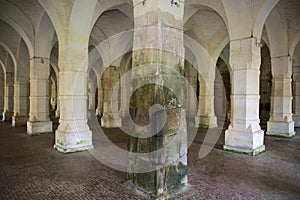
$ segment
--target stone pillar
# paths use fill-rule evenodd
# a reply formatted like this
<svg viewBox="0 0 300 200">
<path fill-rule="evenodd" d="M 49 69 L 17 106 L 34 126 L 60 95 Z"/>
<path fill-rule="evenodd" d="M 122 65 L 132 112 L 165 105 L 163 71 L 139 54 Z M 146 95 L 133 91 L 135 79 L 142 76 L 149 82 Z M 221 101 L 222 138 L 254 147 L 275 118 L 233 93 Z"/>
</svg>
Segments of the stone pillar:
<svg viewBox="0 0 300 200">
<path fill-rule="evenodd" d="M 261 60 L 260 55 L 260 48 L 255 38 L 249 38 L 232 41 L 230 43 L 230 64 L 232 68 L 232 84 L 231 107 L 231 123 L 225 133 L 225 142 L 224 149 L 231 151 L 253 155 L 256 155 L 265 150 L 264 141 L 264 133 L 259 124 L 260 123 L 259 116 L 259 86 L 260 64 Z"/>
<path fill-rule="evenodd" d="M 103 91 L 102 84 L 102 80 L 100 79 L 98 86 L 98 103 L 96 111 L 96 116 L 101 117 L 102 117 L 103 113 Z"/>
<path fill-rule="evenodd" d="M 95 91 L 92 85 L 94 83 L 89 83 L 88 86 L 88 118 L 90 118 L 96 115 L 95 104 Z"/>
<path fill-rule="evenodd" d="M 60 91 L 59 88 L 60 90 L 59 84 L 60 78 L 58 73 L 57 77 L 56 81 L 57 79 L 57 83 L 56 87 L 57 85 L 56 101 L 57 107 L 56 105 L 55 117 L 58 118 L 60 117 L 60 102 L 59 95 L 60 97 L 59 92 Z"/>
<path fill-rule="evenodd" d="M 30 60 L 30 106 L 29 119 L 27 122 L 27 133 L 30 135 L 35 135 L 52 132 L 52 123 L 49 117 L 49 77 L 50 69 L 49 58 L 35 57 Z"/>
<path fill-rule="evenodd" d="M 223 126 L 226 120 L 227 111 L 226 106 L 227 101 L 226 97 L 226 93 L 224 83 L 222 78 L 221 73 L 216 73 L 215 88 L 215 99 L 214 106 L 215 104 L 216 115 L 218 123 L 218 125 Z"/>
<path fill-rule="evenodd" d="M 267 124 L 267 135 L 281 136 L 286 137 L 291 137 L 295 135 L 294 126 L 294 122 L 292 118 L 292 78 L 291 80 L 292 72 L 292 62 L 290 57 L 286 56 L 283 57 L 271 58 L 273 79 L 272 83 L 271 104 L 270 118 Z"/>
<path fill-rule="evenodd" d="M 0 69 L 0 76 L 1 74 L 0 79 L 0 113 L 3 113 L 4 109 L 4 75 L 2 71 Z M 0 120 L 2 120 L 2 114 L 0 117 Z"/>
<path fill-rule="evenodd" d="M 115 116 L 119 116 L 119 114 L 115 113 L 115 114 L 112 113 L 112 109 L 113 101 L 118 101 L 118 99 L 112 99 L 112 92 L 115 85 L 119 79 L 120 73 L 120 67 L 111 66 L 107 68 L 106 67 L 105 73 L 104 71 L 102 82 L 104 99 L 103 97 L 103 115 L 101 119 L 101 126 L 104 127 L 109 128 L 118 127 L 118 124 L 121 124 L 121 118 L 119 117 L 117 119 L 113 117 Z M 113 105 L 118 105 L 117 103 Z"/>
<path fill-rule="evenodd" d="M 144 153 L 148 155 L 140 159 L 129 158 L 128 173 L 129 182 L 147 193 L 151 193 L 158 198 L 169 195 L 176 192 L 184 186 L 187 182 L 187 131 L 185 111 L 182 107 L 184 95 L 184 67 L 183 24 L 184 3 L 179 1 L 176 5 L 169 1 L 147 1 L 144 3 L 138 0 L 134 0 L 134 20 L 135 28 L 133 48 L 133 62 L 132 87 L 134 88 L 138 85 L 146 82 L 147 84 L 138 88 L 133 95 L 134 107 L 135 113 L 134 117 L 136 125 L 133 131 L 135 136 L 130 139 L 129 144 L 129 151 L 135 153 Z M 166 113 L 167 117 L 165 125 L 162 130 L 160 126 L 162 122 L 161 113 L 164 109 Z M 140 173 L 130 173 L 138 169 L 148 169 L 152 167 L 151 171 L 143 171 Z M 168 89 L 177 91 L 176 97 Z M 150 133 L 155 134 L 148 137 L 141 137 Z M 160 104 L 162 108 L 152 106 L 156 104 Z M 154 155 L 149 153 L 158 150 Z M 139 126 L 146 127 L 140 130 Z"/>
<path fill-rule="evenodd" d="M 298 67 L 294 67 L 293 74 L 294 86 L 293 90 L 294 90 L 293 94 L 294 106 L 294 112 L 293 119 L 295 123 L 295 127 L 300 127 L 300 66 L 296 66 Z"/>
<path fill-rule="evenodd" d="M 189 91 L 187 87 L 186 89 L 186 94 L 185 92 L 186 98 L 186 112 L 188 125 L 191 127 L 195 127 L 195 117 L 198 111 L 196 104 L 197 104 L 196 100 L 193 95 Z M 185 63 L 185 76 L 189 83 L 195 94 L 197 94 L 197 78 L 198 73 L 197 71 L 190 63 L 186 62 Z"/>
<path fill-rule="evenodd" d="M 14 73 L 10 72 L 6 72 L 4 84 L 4 110 L 2 116 L 2 121 L 11 121 L 13 114 L 14 95 Z"/>
<path fill-rule="evenodd" d="M 14 90 L 14 113 L 12 117 L 12 126 L 21 126 L 26 125 L 28 120 L 29 106 L 29 83 L 25 81 L 15 81 Z"/>
<path fill-rule="evenodd" d="M 57 91 L 56 86 L 55 79 L 51 78 L 53 79 L 50 79 L 50 109 L 54 111 L 55 111 L 57 103 L 57 98 L 56 100 L 57 96 L 56 91 Z"/>
<path fill-rule="evenodd" d="M 63 153 L 75 152 L 79 151 L 88 150 L 93 148 L 92 141 L 92 133 L 89 128 L 87 122 L 87 73 L 82 69 L 78 69 L 74 70 L 70 69 L 60 70 L 59 77 L 59 84 L 60 115 L 59 124 L 58 128 L 55 133 L 55 143 L 54 148 Z M 82 60 L 77 60 L 80 67 Z M 86 51 L 86 56 L 88 56 Z"/>
<path fill-rule="evenodd" d="M 199 75 L 199 102 L 198 111 L 197 115 L 195 119 L 195 126 L 198 127 L 203 127 L 210 128 L 217 127 L 217 119 L 215 115 L 214 108 L 214 70 L 207 74 L 205 74 L 211 77 L 209 78 L 203 79 L 201 75 Z"/>
<path fill-rule="evenodd" d="M 128 83 L 127 76 L 123 76 L 122 80 L 121 78 L 120 81 L 120 117 L 122 121 L 122 126 L 127 126 L 129 125 L 125 122 L 128 122 L 128 118 L 131 117 L 126 113 L 128 113 L 126 109 L 129 109 L 126 101 L 129 97 L 128 98 L 130 88 L 128 86 L 126 83 Z M 122 72 L 121 77 L 126 73 L 127 72 Z"/>
</svg>

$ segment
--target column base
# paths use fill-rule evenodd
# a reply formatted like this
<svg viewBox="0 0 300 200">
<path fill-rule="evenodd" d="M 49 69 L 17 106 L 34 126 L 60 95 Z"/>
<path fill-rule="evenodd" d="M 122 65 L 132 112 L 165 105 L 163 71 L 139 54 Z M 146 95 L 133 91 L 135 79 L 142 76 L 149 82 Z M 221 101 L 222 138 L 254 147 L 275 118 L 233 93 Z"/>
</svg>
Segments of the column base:
<svg viewBox="0 0 300 200">
<path fill-rule="evenodd" d="M 105 128 L 116 128 L 120 126 L 122 126 L 122 119 L 118 117 L 119 118 L 113 118 L 113 116 L 103 116 L 101 119 L 101 126 Z"/>
<path fill-rule="evenodd" d="M 28 120 L 28 116 L 12 116 L 12 124 L 11 124 L 13 127 L 18 126 L 24 126 L 26 125 Z"/>
<path fill-rule="evenodd" d="M 264 138 L 264 131 L 260 130 L 255 132 L 234 130 L 233 129 L 229 129 L 225 131 L 225 144 L 223 147 L 224 150 L 239 153 L 241 153 L 254 156 L 259 154 L 265 151 L 265 145 L 263 144 Z"/>
<path fill-rule="evenodd" d="M 215 116 L 196 116 L 195 119 L 195 127 L 196 127 L 213 128 L 218 127 L 217 122 L 217 117 Z"/>
<path fill-rule="evenodd" d="M 285 137 L 289 138 L 295 136 L 294 125 L 294 121 L 288 122 L 284 122 L 271 121 L 267 122 L 267 130 L 266 134 L 272 136 Z"/>
<path fill-rule="evenodd" d="M 56 130 L 55 135 L 55 143 L 54 148 L 58 151 L 62 153 L 71 153 L 83 151 L 93 149 L 94 147 L 92 144 L 92 132 L 89 130 L 77 132 L 67 132 L 59 130 Z"/>
<path fill-rule="evenodd" d="M 300 115 L 293 115 L 294 125 L 296 127 L 300 127 Z"/>
<path fill-rule="evenodd" d="M 2 121 L 11 122 L 13 114 L 13 112 L 9 112 L 5 111 L 2 113 Z"/>
<path fill-rule="evenodd" d="M 52 127 L 52 121 L 40 122 L 35 122 L 27 121 L 27 134 L 32 136 L 42 134 L 48 133 L 52 133 L 53 132 Z"/>
<path fill-rule="evenodd" d="M 127 174 L 128 178 L 128 181 L 125 186 L 130 190 L 142 196 L 147 199 L 167 199 L 179 193 L 188 185 L 188 174 L 187 176 L 188 171 L 187 166 L 180 162 L 175 165 L 169 165 L 157 171 L 148 172 L 144 173 L 135 173 L 137 174 L 129 173 Z M 160 181 L 164 179 L 164 182 Z"/>
</svg>

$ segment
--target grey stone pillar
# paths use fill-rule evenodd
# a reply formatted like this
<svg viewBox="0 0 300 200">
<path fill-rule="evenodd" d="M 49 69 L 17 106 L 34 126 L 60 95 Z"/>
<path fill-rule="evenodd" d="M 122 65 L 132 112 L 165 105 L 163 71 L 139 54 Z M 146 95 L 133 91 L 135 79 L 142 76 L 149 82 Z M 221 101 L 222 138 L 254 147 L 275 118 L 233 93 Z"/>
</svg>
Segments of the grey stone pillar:
<svg viewBox="0 0 300 200">
<path fill-rule="evenodd" d="M 6 72 L 4 84 L 4 110 L 2 116 L 3 116 L 2 119 L 4 121 L 11 121 L 13 114 L 14 95 L 14 74 L 10 72 Z"/>
<path fill-rule="evenodd" d="M 273 78 L 271 98 L 271 107 L 270 118 L 267 125 L 267 134 L 270 135 L 287 137 L 291 137 L 295 135 L 294 126 L 294 122 L 292 116 L 292 73 L 292 63 L 290 57 L 286 56 L 282 56 L 284 57 L 271 58 L 272 66 L 272 70 Z"/>
<path fill-rule="evenodd" d="M 130 182 L 138 188 L 157 197 L 164 197 L 176 192 L 182 188 L 187 182 L 187 129 L 185 111 L 182 107 L 184 96 L 184 73 L 183 19 L 184 3 L 173 4 L 169 1 L 147 1 L 144 3 L 138 0 L 134 0 L 134 14 L 135 28 L 133 50 L 133 62 L 132 87 L 137 89 L 133 95 L 134 118 L 136 124 L 133 130 L 134 137 L 131 138 L 129 144 L 129 151 L 131 152 L 145 155 L 142 160 L 135 157 L 129 158 L 128 172 L 128 178 Z M 168 116 L 162 129 L 162 124 L 164 120 L 163 116 Z M 152 154 L 153 151 L 157 153 Z"/>
<path fill-rule="evenodd" d="M 294 67 L 293 77 L 294 83 L 293 92 L 294 108 L 294 112 L 293 119 L 295 123 L 295 127 L 300 127 L 300 66 L 296 66 L 298 67 Z"/>
</svg>

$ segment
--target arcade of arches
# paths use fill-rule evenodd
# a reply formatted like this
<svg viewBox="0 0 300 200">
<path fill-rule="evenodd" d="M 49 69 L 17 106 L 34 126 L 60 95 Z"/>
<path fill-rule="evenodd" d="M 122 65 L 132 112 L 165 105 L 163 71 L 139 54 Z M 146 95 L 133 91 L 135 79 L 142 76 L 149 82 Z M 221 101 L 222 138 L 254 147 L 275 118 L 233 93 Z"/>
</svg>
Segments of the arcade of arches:
<svg viewBox="0 0 300 200">
<path fill-rule="evenodd" d="M 65 153 L 97 149 L 94 139 L 95 133 L 92 128 L 96 121 L 106 129 L 122 127 L 132 133 L 128 143 L 128 152 L 143 153 L 161 148 L 172 139 L 172 143 L 153 161 L 152 156 L 144 157 L 142 162 L 128 156 L 128 181 L 134 186 L 153 193 L 157 196 L 168 196 L 187 184 L 187 156 L 189 130 L 224 130 L 221 134 L 224 139 L 222 150 L 251 155 L 257 155 L 269 148 L 264 142 L 265 136 L 284 137 L 293 140 L 300 123 L 300 0 L 97 0 L 0 0 L 0 109 L 3 123 L 8 122 L 14 127 L 26 126 L 27 134 L 32 136 L 55 133 L 54 150 Z M 144 168 L 145 162 L 155 167 L 159 163 L 164 163 L 162 168 L 140 173 L 137 169 Z M 160 129 L 159 121 L 163 119 L 162 110 L 167 116 L 164 127 Z M 147 138 L 143 137 L 154 129 L 157 134 Z M 136 127 L 132 127 L 132 122 L 136 122 Z M 134 86 L 140 86 L 133 92 Z M 155 124 L 149 119 L 156 119 Z M 141 86 L 147 80 L 148 84 Z M 157 107 L 152 105 L 161 104 Z"/>
</svg>

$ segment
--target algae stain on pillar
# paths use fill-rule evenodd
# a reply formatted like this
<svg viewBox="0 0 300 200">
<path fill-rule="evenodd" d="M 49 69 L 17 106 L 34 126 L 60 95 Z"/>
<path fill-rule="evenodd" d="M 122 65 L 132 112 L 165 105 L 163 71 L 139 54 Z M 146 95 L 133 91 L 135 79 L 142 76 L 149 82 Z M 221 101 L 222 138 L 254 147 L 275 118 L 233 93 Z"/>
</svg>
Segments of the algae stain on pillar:
<svg viewBox="0 0 300 200">
<path fill-rule="evenodd" d="M 184 6 L 181 2 L 179 6 L 172 5 L 170 1 L 146 1 L 145 4 L 139 4 L 139 1 L 134 1 L 135 26 L 133 52 L 133 60 L 132 87 L 137 89 L 131 97 L 134 113 L 132 117 L 136 125 L 132 130 L 135 136 L 130 138 L 128 146 L 130 152 L 135 153 L 150 153 L 143 159 L 136 159 L 136 157 L 130 157 L 128 167 L 128 180 L 136 191 L 143 191 L 142 194 L 150 194 L 158 198 L 169 196 L 177 192 L 187 184 L 187 133 L 185 111 L 182 107 L 184 96 L 184 81 L 182 76 L 184 63 L 183 29 L 183 18 Z M 137 169 L 146 169 L 141 172 L 136 172 Z M 144 127 L 149 127 L 145 129 L 137 128 L 137 126 Z M 154 133 L 149 137 L 143 138 L 150 133 Z M 158 103 L 161 106 L 155 107 Z M 150 84 L 140 84 L 146 82 Z M 164 122 L 164 113 L 166 117 Z"/>
</svg>

